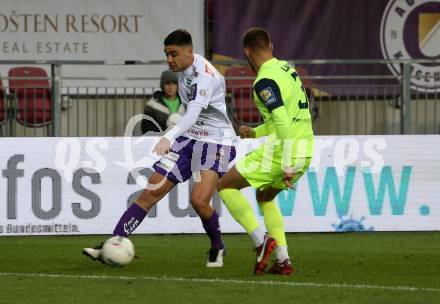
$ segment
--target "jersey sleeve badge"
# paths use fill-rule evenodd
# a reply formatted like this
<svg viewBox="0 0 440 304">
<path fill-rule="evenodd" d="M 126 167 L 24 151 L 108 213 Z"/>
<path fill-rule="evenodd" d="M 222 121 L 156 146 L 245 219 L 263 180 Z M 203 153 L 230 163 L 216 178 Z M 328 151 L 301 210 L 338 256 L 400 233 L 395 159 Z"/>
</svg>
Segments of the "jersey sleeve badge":
<svg viewBox="0 0 440 304">
<path fill-rule="evenodd" d="M 207 93 L 205 89 L 201 89 L 199 92 L 199 96 L 200 95 L 204 97 L 206 97 Z"/>
<path fill-rule="evenodd" d="M 273 79 L 263 78 L 254 84 L 254 89 L 256 93 L 261 100 L 269 111 L 270 113 L 275 109 L 284 105 L 283 101 L 281 96 L 280 89 L 277 84 Z"/>
<path fill-rule="evenodd" d="M 273 92 L 271 87 L 267 87 L 260 92 L 260 96 L 266 105 L 267 106 L 275 102 L 276 100 L 276 99 Z"/>
<path fill-rule="evenodd" d="M 197 91 L 197 83 L 193 84 L 190 88 L 189 96 L 188 97 L 189 101 L 192 101 L 196 99 Z"/>
</svg>

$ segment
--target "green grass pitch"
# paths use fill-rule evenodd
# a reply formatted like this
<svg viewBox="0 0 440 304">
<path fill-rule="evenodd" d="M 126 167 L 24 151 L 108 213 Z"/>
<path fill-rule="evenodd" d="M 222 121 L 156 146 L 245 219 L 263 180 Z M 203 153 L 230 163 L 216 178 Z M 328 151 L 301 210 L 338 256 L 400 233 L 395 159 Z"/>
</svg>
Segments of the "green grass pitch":
<svg viewBox="0 0 440 304">
<path fill-rule="evenodd" d="M 112 268 L 93 261 L 81 255 L 82 248 L 95 245 L 107 237 L 101 236 L 0 237 L 0 303 L 210 303 L 411 303 L 440 303 L 440 232 L 366 232 L 362 233 L 288 234 L 289 251 L 296 270 L 293 276 L 276 276 L 267 274 L 256 276 L 252 274 L 255 256 L 250 238 L 242 234 L 230 234 L 223 236 L 228 250 L 224 268 L 209 269 L 204 266 L 209 243 L 206 235 L 135 235 L 131 237 L 140 258 L 123 268 Z"/>
</svg>

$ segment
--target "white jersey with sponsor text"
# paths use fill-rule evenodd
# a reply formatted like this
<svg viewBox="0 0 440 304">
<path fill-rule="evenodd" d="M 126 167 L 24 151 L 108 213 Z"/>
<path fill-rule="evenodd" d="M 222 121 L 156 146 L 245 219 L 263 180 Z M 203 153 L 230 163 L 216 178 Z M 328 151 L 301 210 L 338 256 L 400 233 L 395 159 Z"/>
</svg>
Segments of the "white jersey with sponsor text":
<svg viewBox="0 0 440 304">
<path fill-rule="evenodd" d="M 185 105 L 192 104 L 196 104 L 201 106 L 202 110 L 195 124 L 189 130 L 182 134 L 182 136 L 198 140 L 228 145 L 233 145 L 235 134 L 232 124 L 227 115 L 225 96 L 226 91 L 224 78 L 215 68 L 215 67 L 202 56 L 198 54 L 194 54 L 194 60 L 192 65 L 184 71 L 178 74 L 179 81 L 178 85 L 180 98 Z"/>
</svg>

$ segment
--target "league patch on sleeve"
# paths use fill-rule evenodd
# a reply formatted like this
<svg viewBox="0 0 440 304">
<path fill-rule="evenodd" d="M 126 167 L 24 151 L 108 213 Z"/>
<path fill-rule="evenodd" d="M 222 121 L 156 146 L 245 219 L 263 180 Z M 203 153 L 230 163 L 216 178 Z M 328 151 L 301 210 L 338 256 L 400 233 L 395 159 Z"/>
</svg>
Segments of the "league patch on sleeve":
<svg viewBox="0 0 440 304">
<path fill-rule="evenodd" d="M 262 100 L 265 104 L 267 106 L 275 102 L 276 100 L 276 98 L 271 87 L 267 87 L 260 92 L 260 96 Z"/>
<path fill-rule="evenodd" d="M 197 85 L 196 83 L 194 84 L 190 87 L 189 97 L 189 101 L 192 101 L 196 99 L 197 93 Z"/>
<path fill-rule="evenodd" d="M 254 86 L 255 91 L 258 96 L 264 104 L 270 113 L 275 109 L 284 105 L 281 95 L 280 90 L 276 82 L 271 79 L 263 78 L 257 82 Z"/>
<path fill-rule="evenodd" d="M 203 96 L 201 97 L 206 97 L 207 95 L 207 93 L 205 89 L 201 89 L 199 92 L 199 95 Z"/>
</svg>

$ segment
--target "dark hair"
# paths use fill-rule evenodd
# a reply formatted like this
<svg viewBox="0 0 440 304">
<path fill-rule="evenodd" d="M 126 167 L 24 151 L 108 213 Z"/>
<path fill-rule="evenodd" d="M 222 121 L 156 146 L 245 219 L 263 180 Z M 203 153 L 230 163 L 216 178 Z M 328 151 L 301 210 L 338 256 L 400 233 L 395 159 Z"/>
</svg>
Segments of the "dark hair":
<svg viewBox="0 0 440 304">
<path fill-rule="evenodd" d="M 191 35 L 187 30 L 183 29 L 178 29 L 168 34 L 164 41 L 164 45 L 166 46 L 170 45 L 185 46 L 191 46 L 192 48 L 192 39 Z"/>
<path fill-rule="evenodd" d="M 252 27 L 245 32 L 242 40 L 244 49 L 245 48 L 249 48 L 257 50 L 261 50 L 270 49 L 271 39 L 269 32 L 266 29 L 258 27 Z"/>
</svg>

